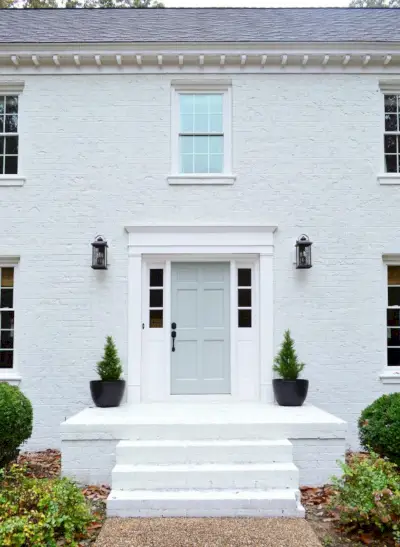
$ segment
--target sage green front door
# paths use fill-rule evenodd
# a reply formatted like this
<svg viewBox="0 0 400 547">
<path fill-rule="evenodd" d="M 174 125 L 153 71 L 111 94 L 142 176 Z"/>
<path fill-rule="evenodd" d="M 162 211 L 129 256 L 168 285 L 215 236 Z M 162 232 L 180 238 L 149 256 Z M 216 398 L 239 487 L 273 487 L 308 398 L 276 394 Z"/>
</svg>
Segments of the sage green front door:
<svg viewBox="0 0 400 547">
<path fill-rule="evenodd" d="M 171 395 L 193 395 L 226 394 L 231 393 L 230 367 L 230 263 L 171 263 L 171 335 L 175 332 L 174 345 L 171 337 Z"/>
</svg>

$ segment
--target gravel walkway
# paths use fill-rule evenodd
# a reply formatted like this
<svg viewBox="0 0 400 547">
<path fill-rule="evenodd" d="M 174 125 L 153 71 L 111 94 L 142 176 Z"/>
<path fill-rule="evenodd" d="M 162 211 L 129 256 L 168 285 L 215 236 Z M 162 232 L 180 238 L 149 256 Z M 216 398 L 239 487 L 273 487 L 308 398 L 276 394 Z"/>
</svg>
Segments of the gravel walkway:
<svg viewBox="0 0 400 547">
<path fill-rule="evenodd" d="M 221 519 L 215 518 L 185 518 L 125 519 L 113 518 L 106 521 L 104 526 L 95 545 L 97 547 L 243 547 L 247 546 L 256 547 L 322 547 L 307 521 L 301 519 L 282 519 L 226 518 Z"/>
</svg>

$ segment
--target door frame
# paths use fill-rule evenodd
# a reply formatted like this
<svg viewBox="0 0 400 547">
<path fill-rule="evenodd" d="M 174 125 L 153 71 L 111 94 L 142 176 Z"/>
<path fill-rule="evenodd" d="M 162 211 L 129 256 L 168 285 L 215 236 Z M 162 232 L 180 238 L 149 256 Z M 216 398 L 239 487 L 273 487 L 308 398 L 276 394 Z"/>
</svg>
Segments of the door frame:
<svg viewBox="0 0 400 547">
<path fill-rule="evenodd" d="M 150 401 L 143 360 L 143 330 L 142 325 L 145 315 L 148 296 L 143 292 L 148 288 L 147 279 L 148 263 L 165 263 L 164 302 L 170 302 L 171 294 L 171 262 L 202 262 L 213 261 L 218 262 L 229 261 L 231 265 L 231 335 L 234 315 L 233 311 L 237 309 L 235 284 L 236 260 L 243 264 L 251 262 L 256 263 L 254 270 L 255 294 L 253 295 L 255 318 L 257 325 L 257 374 L 253 380 L 256 384 L 252 399 L 272 402 L 273 326 L 273 236 L 276 226 L 254 225 L 171 225 L 153 226 L 133 225 L 125 228 L 129 235 L 128 254 L 128 361 L 127 371 L 128 401 L 133 403 Z M 167 376 L 158 380 L 167 383 L 169 396 L 164 392 L 163 400 L 184 401 L 197 401 L 250 400 L 240 392 L 238 368 L 238 361 L 232 347 L 236 340 L 236 336 L 231 336 L 231 378 L 232 394 L 216 396 L 200 395 L 190 396 L 170 395 L 170 365 L 167 366 Z M 164 350 L 170 361 L 170 336 L 164 336 Z M 171 321 L 169 304 L 165 309 L 164 318 L 164 326 L 169 326 Z M 269 332 L 268 336 L 258 334 Z M 153 330 L 166 331 L 166 328 Z M 153 400 L 161 400 L 157 397 Z"/>
</svg>

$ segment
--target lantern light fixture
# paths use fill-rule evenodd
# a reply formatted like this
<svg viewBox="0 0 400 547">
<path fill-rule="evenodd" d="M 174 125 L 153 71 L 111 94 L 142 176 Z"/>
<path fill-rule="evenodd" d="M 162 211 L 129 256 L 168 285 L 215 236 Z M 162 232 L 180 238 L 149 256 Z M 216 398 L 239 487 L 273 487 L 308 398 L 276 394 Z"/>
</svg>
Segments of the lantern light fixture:
<svg viewBox="0 0 400 547">
<path fill-rule="evenodd" d="M 311 250 L 312 242 L 307 235 L 303 234 L 296 240 L 296 269 L 308 269 L 312 267 Z"/>
<path fill-rule="evenodd" d="M 106 240 L 102 236 L 98 235 L 92 243 L 92 268 L 98 270 L 106 270 L 108 265 L 107 264 L 107 252 L 108 244 Z"/>
</svg>

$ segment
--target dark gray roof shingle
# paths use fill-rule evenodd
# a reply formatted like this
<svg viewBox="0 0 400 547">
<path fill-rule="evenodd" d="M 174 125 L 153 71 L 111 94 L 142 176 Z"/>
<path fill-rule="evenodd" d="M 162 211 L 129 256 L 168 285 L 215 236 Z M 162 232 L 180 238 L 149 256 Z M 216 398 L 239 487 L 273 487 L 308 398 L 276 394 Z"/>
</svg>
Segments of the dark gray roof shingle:
<svg viewBox="0 0 400 547">
<path fill-rule="evenodd" d="M 65 43 L 126 42 L 302 42 L 400 42 L 400 9 L 303 8 L 190 8 L 170 8 L 166 9 L 66 9 L 23 10 L 19 9 L 0 10 L 0 43 Z"/>
</svg>

